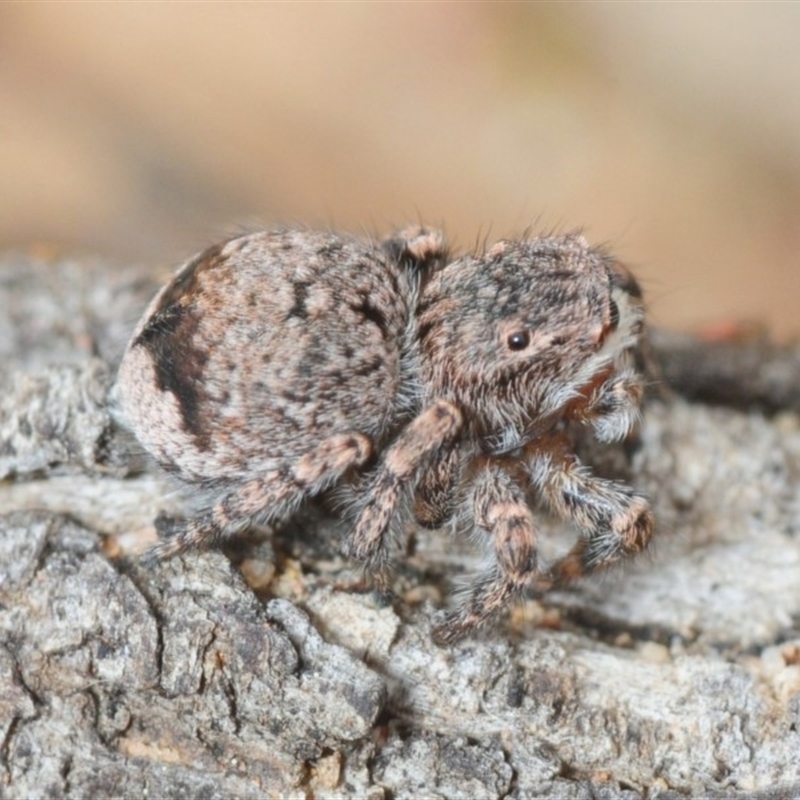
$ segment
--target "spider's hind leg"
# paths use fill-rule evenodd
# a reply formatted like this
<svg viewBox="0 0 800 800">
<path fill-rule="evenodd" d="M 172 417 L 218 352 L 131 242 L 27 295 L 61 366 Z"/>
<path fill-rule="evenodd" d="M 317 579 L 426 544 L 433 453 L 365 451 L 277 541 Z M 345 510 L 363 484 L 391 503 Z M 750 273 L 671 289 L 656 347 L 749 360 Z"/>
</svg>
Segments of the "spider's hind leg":
<svg viewBox="0 0 800 800">
<path fill-rule="evenodd" d="M 245 529 L 255 519 L 265 522 L 283 518 L 295 508 L 304 498 L 317 493 L 334 482 L 350 469 L 364 464 L 370 456 L 372 447 L 369 439 L 359 433 L 332 436 L 293 463 L 238 484 L 214 504 L 209 510 L 178 526 L 172 535 L 158 543 L 144 554 L 143 561 L 151 565 L 189 550 L 209 547 Z"/>
</svg>

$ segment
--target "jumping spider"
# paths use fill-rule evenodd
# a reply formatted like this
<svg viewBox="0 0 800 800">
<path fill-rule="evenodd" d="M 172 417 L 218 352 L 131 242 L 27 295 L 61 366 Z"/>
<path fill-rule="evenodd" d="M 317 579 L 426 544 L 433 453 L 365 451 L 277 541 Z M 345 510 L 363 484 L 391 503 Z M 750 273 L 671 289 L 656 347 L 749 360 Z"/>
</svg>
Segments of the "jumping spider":
<svg viewBox="0 0 800 800">
<path fill-rule="evenodd" d="M 644 321 L 639 286 L 626 270 L 579 235 L 500 241 L 482 254 L 450 258 L 441 233 L 412 227 L 378 245 L 328 233 L 292 230 L 245 235 L 214 246 L 187 263 L 153 301 L 134 334 L 121 365 L 116 392 L 121 412 L 147 450 L 169 471 L 214 493 L 209 508 L 152 549 L 151 558 L 167 557 L 229 537 L 252 523 L 283 520 L 309 497 L 335 485 L 349 485 L 354 520 L 342 549 L 362 563 L 377 589 L 387 590 L 392 526 L 411 515 L 424 527 L 438 527 L 457 515 L 492 541 L 494 565 L 475 579 L 466 601 L 436 628 L 437 640 L 450 643 L 485 622 L 522 592 L 542 592 L 644 550 L 654 523 L 647 501 L 624 484 L 596 478 L 575 457 L 565 431 L 569 425 L 588 425 L 602 442 L 623 439 L 638 420 L 643 391 L 634 358 Z M 526 495 L 538 491 L 556 514 L 576 526 L 582 535 L 566 555 L 547 566 L 537 558 L 537 526 Z"/>
</svg>

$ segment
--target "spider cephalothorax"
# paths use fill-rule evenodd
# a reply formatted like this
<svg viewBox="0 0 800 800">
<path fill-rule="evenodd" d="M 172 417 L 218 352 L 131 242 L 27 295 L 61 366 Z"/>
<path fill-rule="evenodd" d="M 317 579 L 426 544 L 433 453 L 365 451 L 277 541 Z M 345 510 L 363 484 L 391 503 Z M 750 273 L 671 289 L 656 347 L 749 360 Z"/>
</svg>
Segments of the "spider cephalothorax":
<svg viewBox="0 0 800 800">
<path fill-rule="evenodd" d="M 467 413 L 473 431 L 491 436 L 511 427 L 523 428 L 533 420 L 558 413 L 627 349 L 634 345 L 641 329 L 642 309 L 635 296 L 616 285 L 618 272 L 604 255 L 591 249 L 581 236 L 498 242 L 485 255 L 459 258 L 436 272 L 424 286 L 417 312 L 421 378 L 427 398 L 450 399 Z"/>
<path fill-rule="evenodd" d="M 124 356 L 116 388 L 121 412 L 147 449 L 166 467 L 190 482 L 218 490 L 208 509 L 154 549 L 154 556 L 171 555 L 234 533 L 253 520 L 272 521 L 286 517 L 305 498 L 338 483 L 350 485 L 354 520 L 343 549 L 363 563 L 379 589 L 387 589 L 391 525 L 412 513 L 422 525 L 438 526 L 456 514 L 493 542 L 494 564 L 476 580 L 466 602 L 436 629 L 440 640 L 451 641 L 483 622 L 521 591 L 539 591 L 643 550 L 654 525 L 646 501 L 624 485 L 595 478 L 575 457 L 564 431 L 568 423 L 591 425 L 598 438 L 608 441 L 625 437 L 637 421 L 643 392 L 633 358 L 644 319 L 638 286 L 625 269 L 577 235 L 499 242 L 483 254 L 450 259 L 440 233 L 413 227 L 397 234 L 380 246 L 331 234 L 292 230 L 246 235 L 204 252 L 184 266 L 148 309 Z M 526 499 L 532 489 L 542 495 L 556 513 L 572 522 L 583 534 L 569 554 L 549 566 L 538 561 L 535 519 Z"/>
</svg>

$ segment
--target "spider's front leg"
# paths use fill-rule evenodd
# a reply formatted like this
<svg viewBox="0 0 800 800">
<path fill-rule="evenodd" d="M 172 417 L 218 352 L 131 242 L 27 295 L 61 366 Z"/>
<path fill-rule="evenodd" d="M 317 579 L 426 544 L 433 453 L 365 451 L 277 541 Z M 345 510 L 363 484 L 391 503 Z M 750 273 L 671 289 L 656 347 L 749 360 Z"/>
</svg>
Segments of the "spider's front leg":
<svg viewBox="0 0 800 800">
<path fill-rule="evenodd" d="M 452 643 L 492 618 L 539 575 L 537 563 L 537 537 L 533 517 L 524 493 L 508 473 L 498 465 L 490 462 L 485 464 L 474 485 L 471 505 L 475 525 L 486 533 L 493 545 L 495 564 L 488 572 L 479 578 L 464 603 L 434 629 L 434 638 L 441 643 Z"/>
<path fill-rule="evenodd" d="M 404 489 L 414 489 L 422 473 L 437 454 L 453 442 L 461 430 L 463 423 L 462 415 L 457 407 L 446 401 L 436 401 L 410 422 L 387 451 L 374 477 L 367 488 L 355 526 L 344 542 L 343 549 L 346 554 L 362 562 L 378 590 L 387 591 L 387 570 L 389 555 L 388 531 Z"/>
<path fill-rule="evenodd" d="M 576 526 L 582 535 L 567 555 L 557 560 L 548 571 L 546 582 L 556 586 L 563 585 L 592 572 L 639 553 L 645 549 L 653 533 L 654 519 L 647 500 L 625 484 L 596 477 L 569 449 L 566 440 L 561 437 L 554 437 L 546 443 L 532 442 L 524 452 L 532 482 L 542 493 L 555 513 Z"/>
</svg>

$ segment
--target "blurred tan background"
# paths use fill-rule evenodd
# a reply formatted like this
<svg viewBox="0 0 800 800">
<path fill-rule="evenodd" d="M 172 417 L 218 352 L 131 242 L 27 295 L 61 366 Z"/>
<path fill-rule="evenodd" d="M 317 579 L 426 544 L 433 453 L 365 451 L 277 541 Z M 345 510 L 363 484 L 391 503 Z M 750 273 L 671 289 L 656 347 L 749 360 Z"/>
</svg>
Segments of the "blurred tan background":
<svg viewBox="0 0 800 800">
<path fill-rule="evenodd" d="M 760 321 L 784 339 L 800 332 L 800 4 L 561 4 L 349 3 L 337 4 L 30 3 L 0 5 L 0 247 L 103 254 L 124 261 L 171 266 L 217 238 L 244 227 L 289 222 L 375 233 L 418 219 L 445 227 L 454 243 L 467 249 L 483 238 L 582 227 L 593 242 L 607 242 L 642 277 L 655 321 L 686 330 L 735 321 Z"/>
</svg>

